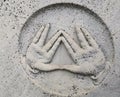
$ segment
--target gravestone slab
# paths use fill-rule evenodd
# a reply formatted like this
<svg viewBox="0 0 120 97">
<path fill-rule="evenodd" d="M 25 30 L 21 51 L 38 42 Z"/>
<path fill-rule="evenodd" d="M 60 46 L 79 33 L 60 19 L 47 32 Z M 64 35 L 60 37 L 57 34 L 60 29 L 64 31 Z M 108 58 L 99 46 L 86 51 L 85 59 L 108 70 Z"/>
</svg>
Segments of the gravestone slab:
<svg viewBox="0 0 120 97">
<path fill-rule="evenodd" d="M 0 3 L 0 97 L 120 97 L 120 54 L 120 48 L 119 50 L 120 40 L 120 1 L 118 0 L 58 0 L 1 0 Z"/>
</svg>

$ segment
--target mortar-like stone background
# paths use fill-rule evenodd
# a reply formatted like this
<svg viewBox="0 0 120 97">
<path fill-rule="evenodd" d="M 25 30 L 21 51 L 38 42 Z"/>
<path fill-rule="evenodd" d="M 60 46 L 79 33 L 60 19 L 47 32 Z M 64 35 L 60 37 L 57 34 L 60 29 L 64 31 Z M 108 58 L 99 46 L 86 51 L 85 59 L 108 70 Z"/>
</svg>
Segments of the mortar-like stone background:
<svg viewBox="0 0 120 97">
<path fill-rule="evenodd" d="M 39 87 L 37 87 L 28 79 L 26 74 L 21 65 L 19 53 L 18 48 L 18 42 L 20 31 L 22 27 L 29 17 L 30 16 L 35 12 L 44 6 L 49 4 L 63 2 L 70 2 L 77 3 L 90 9 L 99 15 L 103 20 L 106 24 L 110 30 L 113 38 L 115 49 L 115 54 L 114 63 L 110 73 L 109 74 L 100 87 L 90 93 L 85 95 L 84 97 L 120 97 L 120 46 L 120 1 L 118 0 L 0 0 L 0 97 L 58 97 L 54 95 L 51 95 L 42 91 Z"/>
</svg>

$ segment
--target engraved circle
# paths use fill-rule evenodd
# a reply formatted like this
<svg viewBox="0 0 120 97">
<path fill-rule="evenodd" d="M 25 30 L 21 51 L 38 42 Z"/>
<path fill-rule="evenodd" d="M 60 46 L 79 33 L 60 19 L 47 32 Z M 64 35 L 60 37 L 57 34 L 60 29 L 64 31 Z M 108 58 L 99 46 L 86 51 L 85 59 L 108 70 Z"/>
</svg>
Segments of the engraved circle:
<svg viewBox="0 0 120 97">
<path fill-rule="evenodd" d="M 90 33 L 94 38 L 98 44 L 105 55 L 106 59 L 107 60 L 111 62 L 112 62 L 114 55 L 114 51 L 113 42 L 111 36 L 111 34 L 108 28 L 101 18 L 96 14 L 92 11 L 85 7 L 79 5 L 67 3 L 61 3 L 59 4 L 55 4 L 47 6 L 39 10 L 32 15 L 26 22 L 21 31 L 20 35 L 19 44 L 22 55 L 26 55 L 27 49 L 30 43 L 40 27 L 44 24 L 50 23 L 51 24 L 46 43 L 59 29 L 63 29 L 69 33 L 75 40 L 78 44 L 78 42 L 74 29 L 75 25 L 80 25 L 86 28 L 87 28 Z M 75 74 L 67 71 L 57 70 L 59 71 L 47 72 L 41 72 L 38 74 L 33 74 L 29 72 L 27 72 L 31 80 L 36 84 L 46 91 L 59 95 L 68 96 L 72 96 L 81 95 L 87 93 L 92 90 L 96 87 L 92 82 L 90 78 L 86 76 L 78 74 Z M 70 64 L 74 63 L 63 45 L 60 45 L 51 63 L 52 64 L 61 64 L 63 65 Z"/>
</svg>

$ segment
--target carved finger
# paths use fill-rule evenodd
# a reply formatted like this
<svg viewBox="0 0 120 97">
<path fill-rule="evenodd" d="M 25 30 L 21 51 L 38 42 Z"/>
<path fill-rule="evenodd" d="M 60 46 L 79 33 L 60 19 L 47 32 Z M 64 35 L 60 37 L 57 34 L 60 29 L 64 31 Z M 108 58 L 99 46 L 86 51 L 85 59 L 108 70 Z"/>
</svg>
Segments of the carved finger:
<svg viewBox="0 0 120 97">
<path fill-rule="evenodd" d="M 90 46 L 97 47 L 98 47 L 98 45 L 91 35 L 90 34 L 85 28 L 81 28 L 81 29 L 84 34 L 84 35 L 86 38 Z"/>
<path fill-rule="evenodd" d="M 57 49 L 58 48 L 61 41 L 61 37 L 59 37 L 57 41 L 56 41 L 48 52 L 48 56 L 50 59 L 51 61 L 51 59 L 55 53 Z"/>
<path fill-rule="evenodd" d="M 43 25 L 35 36 L 33 40 L 33 43 L 37 43 L 40 37 L 43 30 L 44 30 L 44 26 Z"/>
<path fill-rule="evenodd" d="M 79 51 L 80 49 L 80 48 L 76 42 L 71 38 L 69 34 L 62 30 L 61 31 L 62 33 L 65 38 L 70 45 L 74 51 L 75 52 Z"/>
<path fill-rule="evenodd" d="M 61 32 L 59 30 L 49 41 L 46 45 L 45 43 L 45 46 L 42 48 L 47 51 L 53 46 L 55 42 L 59 37 L 61 34 Z"/>
<path fill-rule="evenodd" d="M 88 66 L 85 65 L 81 66 L 77 65 L 73 64 L 75 65 L 64 65 L 62 68 L 65 70 L 75 73 L 77 73 L 85 75 L 93 75 L 94 74 L 93 70 L 94 72 L 94 67 L 92 65 L 91 67 L 87 65 Z"/>
<path fill-rule="evenodd" d="M 44 29 L 38 42 L 38 44 L 41 48 L 43 46 L 46 40 L 47 34 L 48 36 L 48 31 L 50 27 L 50 24 L 47 24 Z"/>
<path fill-rule="evenodd" d="M 74 58 L 75 54 L 75 53 L 70 45 L 63 36 L 62 38 L 61 36 L 61 39 L 69 53 L 70 53 L 71 57 Z"/>
<path fill-rule="evenodd" d="M 85 37 L 81 28 L 77 26 L 76 27 L 76 31 L 78 39 L 80 43 L 80 46 L 85 49 L 86 47 L 87 49 L 89 45 Z"/>
<path fill-rule="evenodd" d="M 57 70 L 59 69 L 59 66 L 58 65 L 48 64 L 44 64 L 40 62 L 42 61 L 39 61 L 35 64 L 34 64 L 32 68 L 35 69 L 46 72 Z"/>
</svg>

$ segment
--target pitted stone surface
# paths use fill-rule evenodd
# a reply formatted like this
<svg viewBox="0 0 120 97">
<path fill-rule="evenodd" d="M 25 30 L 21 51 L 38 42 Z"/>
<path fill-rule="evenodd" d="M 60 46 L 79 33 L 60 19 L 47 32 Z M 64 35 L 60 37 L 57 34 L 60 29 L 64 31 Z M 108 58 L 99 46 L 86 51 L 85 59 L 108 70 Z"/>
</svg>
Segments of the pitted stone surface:
<svg viewBox="0 0 120 97">
<path fill-rule="evenodd" d="M 88 0 L 31 0 L 1 0 L 0 3 L 0 97 L 62 97 L 56 93 L 49 92 L 49 89 L 46 91 L 38 86 L 36 86 L 36 80 L 34 80 L 39 75 L 33 74 L 29 76 L 29 74 L 25 72 L 25 68 L 23 68 L 21 57 L 21 48 L 19 48 L 19 43 L 25 43 L 23 51 L 23 56 L 26 48 L 31 42 L 40 27 L 48 23 L 51 25 L 50 30 L 48 33 L 48 37 L 46 42 L 49 42 L 49 39 L 54 35 L 56 31 L 61 29 L 66 31 L 75 42 L 79 43 L 75 34 L 74 29 L 75 24 L 85 27 L 90 33 L 97 43 L 104 54 L 106 59 L 111 62 L 112 66 L 109 72 L 102 83 L 93 90 L 89 92 L 82 96 L 78 95 L 78 97 L 120 97 L 120 70 L 119 66 L 120 60 L 119 61 L 120 55 L 120 47 L 119 49 L 120 41 L 120 19 L 119 21 L 120 15 L 119 16 L 120 10 L 120 0 L 99 0 L 101 1 L 95 0 L 94 1 Z M 65 69 L 68 64 L 73 64 L 74 62 L 65 48 L 64 45 L 60 45 L 55 55 L 53 61 L 49 64 L 60 64 L 65 65 Z M 54 79 L 50 78 L 48 79 L 52 79 L 51 82 L 56 81 L 58 77 L 58 82 L 60 81 L 58 75 L 61 76 L 61 80 L 68 80 L 68 84 L 74 79 L 66 78 L 74 75 L 73 74 L 65 71 L 58 71 L 58 73 L 53 73 Z M 86 82 L 85 86 L 89 87 L 88 83 L 92 83 L 90 79 L 84 77 L 77 74 L 77 76 L 75 73 L 74 78 L 79 77 L 79 79 L 86 79 L 87 81 L 80 82 L 80 84 L 75 80 L 76 85 L 80 85 L 81 83 Z M 43 79 L 45 72 L 41 77 L 44 83 L 46 83 L 45 88 L 48 86 L 52 88 L 49 83 L 50 83 L 46 76 L 46 82 Z M 76 94 L 69 93 L 69 89 L 67 92 L 65 91 L 59 94 L 67 95 L 71 97 L 75 96 Z M 72 93 L 78 92 L 79 95 L 81 92 L 77 91 L 75 84 L 71 89 Z M 80 7 L 68 6 L 71 2 L 72 3 L 76 5 L 80 5 Z M 88 11 L 84 11 L 84 8 L 88 8 L 88 9 L 97 15 L 92 14 Z M 64 39 L 59 39 L 64 43 L 65 43 Z M 41 11 L 44 6 L 46 10 Z M 54 87 L 57 89 L 55 91 L 63 86 L 59 87 Z M 100 17 L 100 19 L 96 18 L 96 15 Z M 30 81 L 31 77 L 33 79 L 33 82 Z M 65 13 L 69 12 L 70 16 Z M 58 3 L 62 3 L 63 5 L 59 5 Z M 63 34 L 61 37 L 66 36 Z M 56 6 L 50 6 L 54 4 Z M 37 80 L 41 83 L 42 81 Z M 69 4 L 65 6 L 64 4 Z M 64 55 L 66 57 L 63 59 Z M 26 23 L 28 24 L 26 27 Z"/>
</svg>

